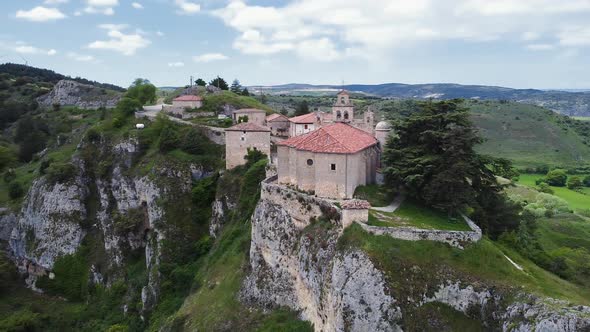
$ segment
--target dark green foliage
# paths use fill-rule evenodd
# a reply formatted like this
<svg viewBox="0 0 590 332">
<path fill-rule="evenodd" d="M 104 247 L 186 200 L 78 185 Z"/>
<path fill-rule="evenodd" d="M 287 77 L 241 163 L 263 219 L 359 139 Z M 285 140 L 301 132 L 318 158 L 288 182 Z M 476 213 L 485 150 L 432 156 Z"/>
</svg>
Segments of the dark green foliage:
<svg viewBox="0 0 590 332">
<path fill-rule="evenodd" d="M 520 174 L 518 170 L 514 168 L 511 161 L 507 159 L 503 158 L 498 158 L 490 156 L 482 157 L 482 161 L 487 164 L 494 174 L 494 175 L 506 178 L 507 179 L 517 179 Z"/>
<path fill-rule="evenodd" d="M 268 162 L 266 158 L 257 161 L 250 166 L 244 175 L 241 188 L 237 211 L 240 216 L 240 219 L 248 218 L 254 210 L 255 206 L 259 199 L 260 195 L 260 183 L 265 177 L 266 173 L 265 169 Z"/>
<path fill-rule="evenodd" d="M 259 161 L 263 159 L 266 159 L 267 157 L 264 153 L 255 148 L 249 149 L 251 148 L 247 148 L 247 154 L 243 157 L 246 161 L 246 165 L 245 167 L 249 169 L 250 167 Z"/>
<path fill-rule="evenodd" d="M 198 78 L 195 82 L 196 85 L 201 86 L 205 86 L 207 85 L 205 81 L 202 78 Z"/>
<path fill-rule="evenodd" d="M 156 88 L 149 80 L 145 79 L 137 78 L 128 89 L 125 96 L 131 99 L 133 99 L 139 102 L 140 106 L 155 102 L 156 98 Z"/>
<path fill-rule="evenodd" d="M 554 194 L 554 190 L 546 183 L 544 182 L 540 182 L 538 185 L 538 191 L 545 193 L 552 194 Z"/>
<path fill-rule="evenodd" d="M 567 183 L 567 187 L 570 189 L 577 189 L 582 187 L 583 185 L 582 181 L 579 176 L 572 176 L 568 178 Z"/>
<path fill-rule="evenodd" d="M 286 332 L 310 332 L 314 331 L 313 326 L 310 322 L 299 320 L 296 313 L 290 311 L 282 310 L 277 310 L 264 320 L 262 324 L 258 327 L 257 332 L 273 332 L 277 331 Z"/>
<path fill-rule="evenodd" d="M 394 131 L 398 135 L 391 137 L 386 146 L 384 160 L 386 180 L 391 189 L 402 188 L 412 197 L 431 207 L 444 211 L 452 215 L 471 209 L 475 210 L 476 221 L 493 237 L 506 230 L 512 229 L 518 225 L 517 211 L 505 202 L 505 197 L 500 194 L 501 187 L 497 185 L 494 174 L 490 168 L 505 172 L 506 168 L 510 169 L 509 163 L 478 155 L 473 148 L 481 142 L 470 120 L 468 111 L 460 106 L 461 101 L 425 102 L 418 103 L 419 111 L 414 112 L 404 119 L 394 122 Z"/>
<path fill-rule="evenodd" d="M 241 95 L 246 96 L 250 96 L 250 94 L 247 88 L 245 88 L 241 91 Z"/>
<path fill-rule="evenodd" d="M 47 177 L 50 182 L 55 183 L 62 183 L 66 182 L 76 176 L 77 172 L 76 167 L 72 163 L 66 162 L 65 163 L 61 162 L 55 162 L 50 164 L 45 171 Z"/>
<path fill-rule="evenodd" d="M 11 148 L 6 146 L 0 146 L 0 171 L 1 171 L 8 167 L 12 165 L 16 162 L 16 155 L 15 151 Z"/>
<path fill-rule="evenodd" d="M 566 185 L 567 177 L 566 171 L 562 169 L 556 169 L 548 172 L 545 178 L 544 182 L 552 186 L 556 186 L 561 187 Z"/>
<path fill-rule="evenodd" d="M 24 309 L 15 313 L 4 319 L 0 320 L 0 331 L 7 331 L 12 332 L 23 331 L 40 331 L 43 325 L 42 316 L 38 313 L 31 312 L 29 309 Z"/>
<path fill-rule="evenodd" d="M 66 255 L 58 258 L 55 262 L 52 272 L 56 275 L 52 281 L 48 276 L 44 276 L 38 280 L 37 285 L 39 287 L 49 294 L 62 295 L 73 301 L 80 301 L 86 299 L 88 295 L 89 271 L 89 267 L 87 259 L 88 251 L 88 247 L 82 246 L 74 255 Z"/>
<path fill-rule="evenodd" d="M 297 116 L 306 114 L 310 113 L 309 108 L 309 106 L 307 100 L 302 100 L 301 102 L 297 104 L 294 115 Z"/>
<path fill-rule="evenodd" d="M 590 175 L 588 175 L 584 177 L 582 181 L 584 186 L 589 187 L 590 187 Z"/>
<path fill-rule="evenodd" d="M 159 149 L 162 152 L 168 152 L 174 149 L 178 148 L 180 141 L 178 133 L 174 126 L 167 126 L 162 129 L 160 134 Z"/>
<path fill-rule="evenodd" d="M 9 195 L 11 199 L 16 199 L 20 197 L 24 194 L 24 190 L 22 186 L 19 182 L 15 181 L 9 183 Z"/>
<path fill-rule="evenodd" d="M 208 138 L 204 135 L 200 129 L 196 128 L 190 128 L 183 133 L 181 141 L 181 149 L 186 152 L 197 155 L 205 152 L 207 143 L 209 142 Z"/>
<path fill-rule="evenodd" d="M 4 252 L 0 250 L 0 295 L 2 295 L 11 288 L 13 284 L 17 278 L 17 272 L 15 267 L 12 261 L 10 261 Z"/>
<path fill-rule="evenodd" d="M 208 84 L 216 87 L 222 90 L 228 90 L 229 88 L 227 82 L 222 78 L 218 76 L 210 82 Z"/>
<path fill-rule="evenodd" d="M 134 114 L 134 112 L 140 109 L 142 105 L 141 102 L 136 99 L 128 97 L 124 97 L 118 102 L 117 106 L 117 110 L 123 114 L 125 116 L 130 116 Z M 119 127 L 120 126 L 114 125 L 115 127 Z"/>
<path fill-rule="evenodd" d="M 236 122 L 241 123 L 248 122 L 249 118 L 247 115 L 242 115 L 244 116 L 239 116 L 238 121 Z"/>
</svg>

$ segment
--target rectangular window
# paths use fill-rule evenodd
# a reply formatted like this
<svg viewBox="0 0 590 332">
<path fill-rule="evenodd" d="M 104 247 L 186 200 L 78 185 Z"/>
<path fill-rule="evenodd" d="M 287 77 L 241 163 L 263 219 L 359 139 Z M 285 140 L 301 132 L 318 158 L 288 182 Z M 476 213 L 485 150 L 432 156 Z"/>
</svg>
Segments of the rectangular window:
<svg viewBox="0 0 590 332">
<path fill-rule="evenodd" d="M 304 125 L 304 129 L 308 129 L 308 125 L 306 125 L 308 124 Z"/>
<path fill-rule="evenodd" d="M 334 171 L 336 170 L 336 164 L 331 164 L 331 170 Z"/>
</svg>

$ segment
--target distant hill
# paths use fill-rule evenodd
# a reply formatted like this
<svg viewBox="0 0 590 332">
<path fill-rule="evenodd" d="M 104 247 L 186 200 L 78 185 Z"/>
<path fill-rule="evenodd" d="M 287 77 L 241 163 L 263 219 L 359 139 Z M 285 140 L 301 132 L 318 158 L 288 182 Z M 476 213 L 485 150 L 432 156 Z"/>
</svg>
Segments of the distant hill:
<svg viewBox="0 0 590 332">
<path fill-rule="evenodd" d="M 121 92 L 125 91 L 125 89 L 116 85 L 105 83 L 101 83 L 78 77 L 74 78 L 57 73 L 51 70 L 33 67 L 25 65 L 9 63 L 0 64 L 0 73 L 4 73 L 16 77 L 27 78 L 35 82 L 44 82 L 56 84 L 58 82 L 65 79 L 78 82 L 79 83 L 90 85 L 97 87 Z"/>
<path fill-rule="evenodd" d="M 459 98 L 489 100 L 505 100 L 538 105 L 569 116 L 590 116 L 590 91 L 569 91 L 526 89 L 515 89 L 503 87 L 478 85 L 468 85 L 441 83 L 427 84 L 411 84 L 391 83 L 371 85 L 355 84 L 341 86 L 337 85 L 315 85 L 294 83 L 274 86 L 258 86 L 248 87 L 249 90 L 258 93 L 262 91 L 271 94 L 290 94 L 297 95 L 306 94 L 313 95 L 332 94 L 336 91 L 343 88 L 355 92 L 387 98 L 440 99 L 450 99 Z"/>
</svg>

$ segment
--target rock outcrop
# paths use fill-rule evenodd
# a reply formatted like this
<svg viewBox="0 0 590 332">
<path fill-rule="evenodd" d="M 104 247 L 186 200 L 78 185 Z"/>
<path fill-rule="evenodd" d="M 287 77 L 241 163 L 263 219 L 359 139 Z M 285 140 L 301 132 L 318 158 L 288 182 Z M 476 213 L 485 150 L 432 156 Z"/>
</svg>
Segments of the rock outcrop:
<svg viewBox="0 0 590 332">
<path fill-rule="evenodd" d="M 75 106 L 82 109 L 96 109 L 101 107 L 110 108 L 114 108 L 121 97 L 121 93 L 96 87 L 91 85 L 84 84 L 69 80 L 60 80 L 54 87 L 52 91 L 47 94 L 37 98 L 39 105 L 45 107 L 52 107 L 53 105 L 70 106 Z"/>
<path fill-rule="evenodd" d="M 400 271 L 382 271 L 362 249 L 339 247 L 338 240 L 342 230 L 338 209 L 329 202 L 273 184 L 272 178 L 262 184 L 261 198 L 252 217 L 252 235 L 250 251 L 250 271 L 244 282 L 240 296 L 243 302 L 259 307 L 267 308 L 286 307 L 299 312 L 302 319 L 310 321 L 316 331 L 396 331 L 434 327 L 428 319 L 417 321 L 420 312 L 429 312 L 428 304 L 448 306 L 465 318 L 480 323 L 483 330 L 526 331 L 582 331 L 590 329 L 590 307 L 572 306 L 564 302 L 536 297 L 512 290 L 510 294 L 505 290 L 480 282 L 470 284 L 470 280 L 460 280 L 460 275 L 451 280 L 444 276 L 428 276 L 428 282 L 424 284 L 410 282 L 407 278 L 412 278 L 412 274 L 404 274 Z M 393 273 L 401 276 L 399 281 L 392 281 Z M 419 273 L 420 267 L 409 267 Z"/>
</svg>

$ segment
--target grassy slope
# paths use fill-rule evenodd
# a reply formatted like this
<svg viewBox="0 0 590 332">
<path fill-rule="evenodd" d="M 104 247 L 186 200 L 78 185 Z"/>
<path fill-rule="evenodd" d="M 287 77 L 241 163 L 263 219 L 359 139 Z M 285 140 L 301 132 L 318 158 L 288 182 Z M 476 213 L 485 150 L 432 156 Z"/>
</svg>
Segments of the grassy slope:
<svg viewBox="0 0 590 332">
<path fill-rule="evenodd" d="M 562 198 L 567 201 L 570 207 L 575 210 L 578 209 L 590 209 L 590 196 L 571 190 L 566 187 L 555 187 L 553 186 L 551 187 L 554 191 L 554 195 Z M 531 187 L 535 187 L 535 180 L 539 179 L 544 177 L 544 175 L 538 174 L 522 174 L 519 178 L 519 183 Z"/>
<path fill-rule="evenodd" d="M 564 130 L 557 121 L 558 117 L 552 112 L 536 106 L 514 103 L 484 102 L 475 103 L 471 102 L 467 104 L 473 112 L 472 119 L 480 130 L 480 134 L 487 140 L 478 149 L 481 153 L 508 158 L 514 161 L 517 166 L 534 166 L 543 164 L 552 165 L 562 165 L 573 166 L 577 164 L 590 162 L 590 146 L 583 144 L 584 139 L 572 130 Z"/>
<path fill-rule="evenodd" d="M 523 258 L 516 253 L 485 238 L 463 250 L 456 249 L 444 244 L 428 241 L 406 241 L 394 239 L 386 236 L 374 236 L 365 232 L 356 224 L 347 229 L 340 241 L 340 247 L 344 249 L 350 246 L 360 248 L 369 254 L 372 260 L 385 272 L 397 298 L 407 298 L 407 296 L 418 296 L 422 294 L 407 294 L 407 292 L 419 291 L 423 288 L 433 287 L 441 282 L 441 276 L 449 273 L 456 278 L 477 284 L 480 282 L 487 287 L 494 286 L 506 289 L 521 286 L 527 291 L 546 296 L 568 300 L 574 303 L 585 304 L 590 304 L 590 291 L 566 281 L 538 267 L 533 263 Z M 504 254 L 509 256 L 513 260 L 524 268 L 524 272 L 518 270 L 507 261 Z M 421 272 L 418 276 L 405 275 L 417 270 Z"/>
<path fill-rule="evenodd" d="M 400 226 L 408 226 L 426 229 L 452 230 L 465 231 L 470 231 L 469 227 L 463 220 L 457 219 L 452 219 L 443 213 L 439 211 L 425 207 L 410 200 L 406 199 L 394 213 L 382 212 L 371 209 L 369 221 L 370 225 L 391 227 Z"/>
</svg>

